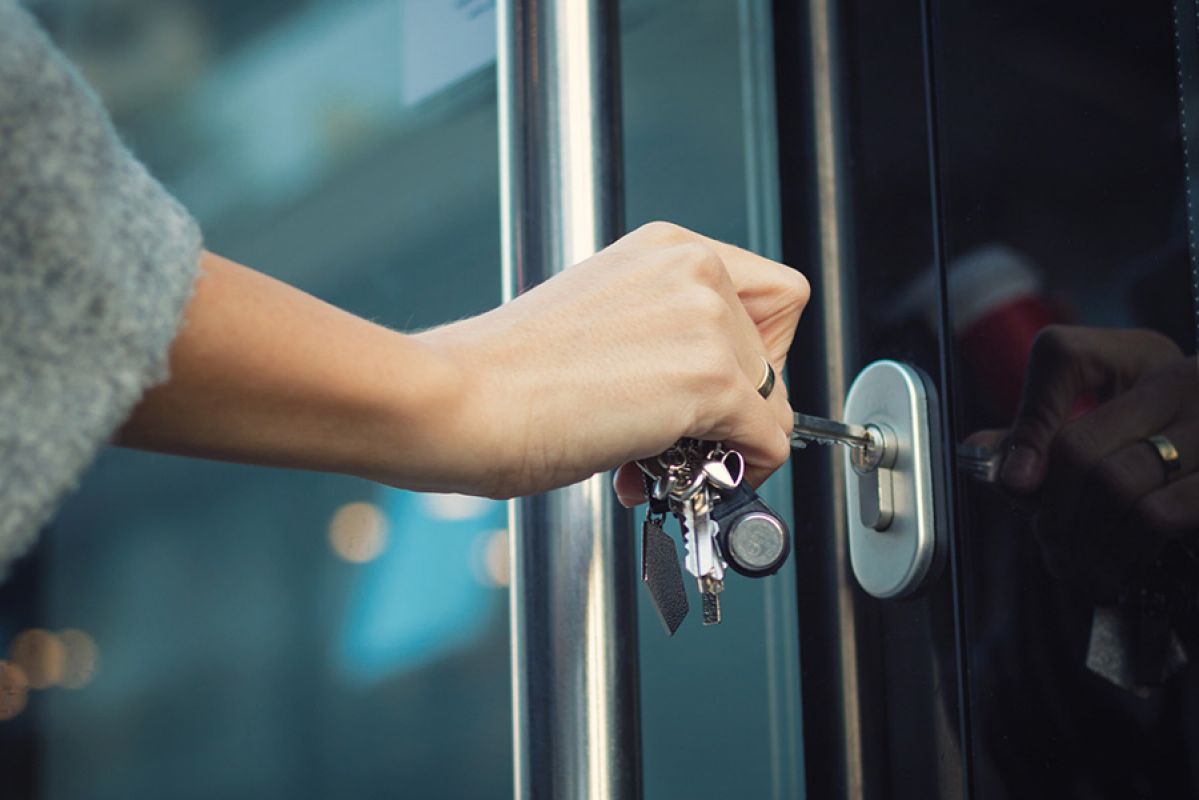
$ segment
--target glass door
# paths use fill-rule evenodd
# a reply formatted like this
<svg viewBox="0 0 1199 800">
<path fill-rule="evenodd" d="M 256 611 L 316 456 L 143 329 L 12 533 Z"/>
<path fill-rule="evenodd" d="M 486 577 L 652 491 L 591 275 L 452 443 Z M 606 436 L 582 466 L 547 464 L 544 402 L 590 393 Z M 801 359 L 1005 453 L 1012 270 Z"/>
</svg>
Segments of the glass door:
<svg viewBox="0 0 1199 800">
<path fill-rule="evenodd" d="M 944 353 L 944 405 L 953 442 L 1002 447 L 1007 458 L 997 486 L 957 475 L 953 489 L 963 687 L 968 706 L 962 741 L 972 797 L 1178 798 L 1199 793 L 1199 695 L 1197 601 L 1199 586 L 1199 386 L 1193 265 L 1196 210 L 1188 172 L 1195 97 L 1195 17 L 1190 2 L 965 5 L 931 0 L 929 30 L 939 244 L 937 271 L 943 292 L 937 333 Z"/>
<path fill-rule="evenodd" d="M 838 417 L 846 388 L 860 369 L 880 357 L 901 360 L 926 373 L 936 396 L 945 566 L 918 594 L 899 600 L 878 600 L 862 592 L 847 562 L 840 455 L 800 454 L 792 461 L 802 522 L 827 535 L 800 536 L 800 617 L 808 790 L 817 795 L 872 798 L 1189 797 L 1199 792 L 1198 692 L 1199 504 L 1199 366 L 1196 362 L 1196 144 L 1199 64 L 1194 3 L 1082 4 L 912 2 L 888 5 L 812 1 L 775 4 L 780 39 L 795 46 L 779 55 L 785 253 L 808 263 L 815 291 L 792 367 L 796 407 Z M 977 453 L 999 452 L 1004 467 L 989 479 L 964 469 Z"/>
<path fill-rule="evenodd" d="M 657 0 L 624 0 L 621 4 L 626 213 L 628 228 L 663 218 L 777 259 L 780 252 L 771 4 L 763 0 L 704 0 L 688 4 L 684 15 L 676 4 Z M 797 588 L 794 560 L 769 579 L 753 580 L 730 574 L 722 599 L 723 623 L 704 628 L 697 617 L 699 597 L 691 595 L 691 615 L 670 639 L 644 591 L 638 586 L 644 791 L 646 798 L 805 797 L 799 694 Z M 762 496 L 792 524 L 790 477 L 785 468 L 765 485 Z"/>
<path fill-rule="evenodd" d="M 791 364 L 794 408 L 841 419 L 846 392 L 854 377 L 872 361 L 891 358 L 914 366 L 928 377 L 934 395 L 944 394 L 936 312 L 937 284 L 930 190 L 922 24 L 919 3 L 823 2 L 777 3 L 780 39 L 794 43 L 779 55 L 784 237 L 787 259 L 807 266 L 814 297 L 801 324 Z M 935 570 L 924 590 L 900 600 L 878 600 L 862 591 L 852 573 L 847 545 L 845 454 L 838 449 L 810 447 L 792 458 L 799 523 L 797 558 L 807 788 L 813 797 L 919 798 L 960 796 L 963 777 L 959 746 L 962 707 L 956 642 L 957 610 L 952 568 Z M 937 560 L 949 565 L 950 553 L 940 552 Z"/>
<path fill-rule="evenodd" d="M 510 797 L 513 786 L 506 515 L 503 504 L 457 496 L 420 496 L 341 477 L 234 466 L 116 450 L 105 452 L 32 552 L 0 588 L 0 769 L 6 798 L 145 798 Z M 29 6 L 99 92 L 132 150 L 201 222 L 208 247 L 395 328 L 419 328 L 483 311 L 501 301 L 495 6 L 487 0 L 274 0 L 256 3 L 30 0 Z M 776 257 L 779 249 L 772 24 L 767 0 L 703 0 L 686 8 L 650 0 L 621 2 L 628 227 L 661 217 Z M 704 630 L 695 615 L 674 639 L 668 638 L 639 594 L 645 796 L 653 798 L 802 797 L 796 573 L 786 570 L 768 581 L 732 578 L 724 597 L 724 625 Z M 793 506 L 786 472 L 763 490 L 767 501 L 786 516 Z"/>
</svg>

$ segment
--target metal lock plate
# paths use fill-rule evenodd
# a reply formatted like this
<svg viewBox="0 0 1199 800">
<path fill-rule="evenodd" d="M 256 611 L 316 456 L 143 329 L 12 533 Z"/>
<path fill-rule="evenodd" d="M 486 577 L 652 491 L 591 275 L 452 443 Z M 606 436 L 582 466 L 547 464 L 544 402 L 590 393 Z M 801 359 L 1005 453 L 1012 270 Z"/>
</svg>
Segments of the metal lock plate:
<svg viewBox="0 0 1199 800">
<path fill-rule="evenodd" d="M 892 360 L 873 362 L 857 376 L 847 395 L 844 419 L 851 424 L 878 426 L 893 432 L 894 460 L 890 468 L 891 518 L 882 531 L 865 524 L 861 491 L 878 491 L 876 482 L 864 480 L 852 464 L 850 451 L 845 452 L 844 467 L 847 491 L 847 515 L 850 558 L 855 577 L 866 592 L 881 599 L 911 595 L 929 582 L 944 561 L 944 545 L 936 502 L 935 455 L 936 428 L 932 424 L 934 394 L 919 370 Z"/>
</svg>

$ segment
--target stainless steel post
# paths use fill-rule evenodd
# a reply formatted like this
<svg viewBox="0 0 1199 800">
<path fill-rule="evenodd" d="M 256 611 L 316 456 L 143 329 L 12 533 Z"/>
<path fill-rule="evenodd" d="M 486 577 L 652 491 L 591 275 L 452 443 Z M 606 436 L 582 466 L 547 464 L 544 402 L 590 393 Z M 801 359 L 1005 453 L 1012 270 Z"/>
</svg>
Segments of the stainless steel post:
<svg viewBox="0 0 1199 800">
<path fill-rule="evenodd" d="M 630 515 L 616 503 L 607 474 L 564 489 L 511 503 L 511 629 L 515 770 L 516 798 L 639 798 L 641 791 L 635 579 Z M 596 252 L 619 235 L 622 226 L 617 3 L 601 0 L 500 0 L 498 64 L 501 194 L 505 296 L 509 298 Z"/>
</svg>

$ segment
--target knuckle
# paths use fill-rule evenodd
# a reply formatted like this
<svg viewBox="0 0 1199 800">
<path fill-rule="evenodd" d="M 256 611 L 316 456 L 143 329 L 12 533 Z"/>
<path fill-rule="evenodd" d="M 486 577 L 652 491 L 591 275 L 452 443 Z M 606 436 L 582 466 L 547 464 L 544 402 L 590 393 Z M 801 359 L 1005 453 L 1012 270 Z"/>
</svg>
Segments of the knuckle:
<svg viewBox="0 0 1199 800">
<path fill-rule="evenodd" d="M 678 246 L 683 265 L 689 277 L 697 283 L 706 286 L 717 286 L 721 283 L 724 272 L 724 266 L 715 250 L 705 243 L 697 240 L 684 243 Z"/>
<path fill-rule="evenodd" d="M 777 469 L 783 465 L 790 457 L 790 447 L 789 443 L 779 436 L 771 436 L 764 449 L 764 454 L 767 459 L 768 466 L 772 471 Z"/>
<path fill-rule="evenodd" d="M 697 333 L 705 333 L 716 337 L 719 342 L 725 342 L 725 335 L 723 330 L 731 315 L 731 310 L 720 293 L 711 288 L 703 287 L 690 293 L 689 301 L 686 305 L 686 312 L 691 320 L 703 323 L 703 329 Z"/>
<path fill-rule="evenodd" d="M 671 243 L 683 240 L 688 232 L 679 225 L 663 220 L 654 220 L 641 225 L 634 233 L 641 235 L 661 243 Z"/>
<path fill-rule="evenodd" d="M 808 304 L 811 294 L 811 286 L 806 277 L 798 270 L 787 268 L 788 276 L 787 284 L 784 295 L 790 307 L 801 310 Z"/>
<path fill-rule="evenodd" d="M 1050 450 L 1050 459 L 1065 466 L 1081 466 L 1093 461 L 1099 448 L 1098 441 L 1095 433 L 1085 421 L 1066 425 L 1053 441 Z"/>
<path fill-rule="evenodd" d="M 1094 484 L 1099 493 L 1099 498 L 1115 498 L 1123 507 L 1125 503 L 1134 499 L 1135 488 L 1137 484 L 1137 470 L 1126 458 L 1110 457 L 1102 460 L 1096 467 L 1093 474 Z"/>
<path fill-rule="evenodd" d="M 794 422 L 794 411 L 786 401 L 775 406 L 775 419 L 780 428 L 785 431 L 791 430 Z"/>
</svg>

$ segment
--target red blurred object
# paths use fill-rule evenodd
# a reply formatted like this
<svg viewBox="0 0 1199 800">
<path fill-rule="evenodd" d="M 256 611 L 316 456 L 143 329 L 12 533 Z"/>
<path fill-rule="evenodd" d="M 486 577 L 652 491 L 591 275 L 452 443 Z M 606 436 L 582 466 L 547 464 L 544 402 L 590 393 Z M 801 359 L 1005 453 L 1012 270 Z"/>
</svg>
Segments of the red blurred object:
<svg viewBox="0 0 1199 800">
<path fill-rule="evenodd" d="M 997 410 L 1006 416 L 1014 416 L 1018 408 L 1033 342 L 1039 330 L 1048 325 L 1063 321 L 1055 312 L 1054 308 L 1038 296 L 1028 295 L 1011 299 L 981 315 L 957 334 L 962 357 L 974 373 L 979 384 L 987 389 Z"/>
<path fill-rule="evenodd" d="M 1047 325 L 1070 321 L 1065 311 L 1045 296 L 1040 273 L 1027 256 L 1005 245 L 989 244 L 964 253 L 948 266 L 948 288 L 950 317 L 962 360 L 972 372 L 976 389 L 997 412 L 1008 418 L 1013 418 L 1018 408 L 1034 339 L 1039 331 Z M 936 274 L 931 271 L 903 292 L 896 308 L 894 317 L 905 318 L 918 314 L 936 331 Z M 1093 407 L 1094 403 L 1089 399 L 1080 399 L 1076 414 Z"/>
</svg>

